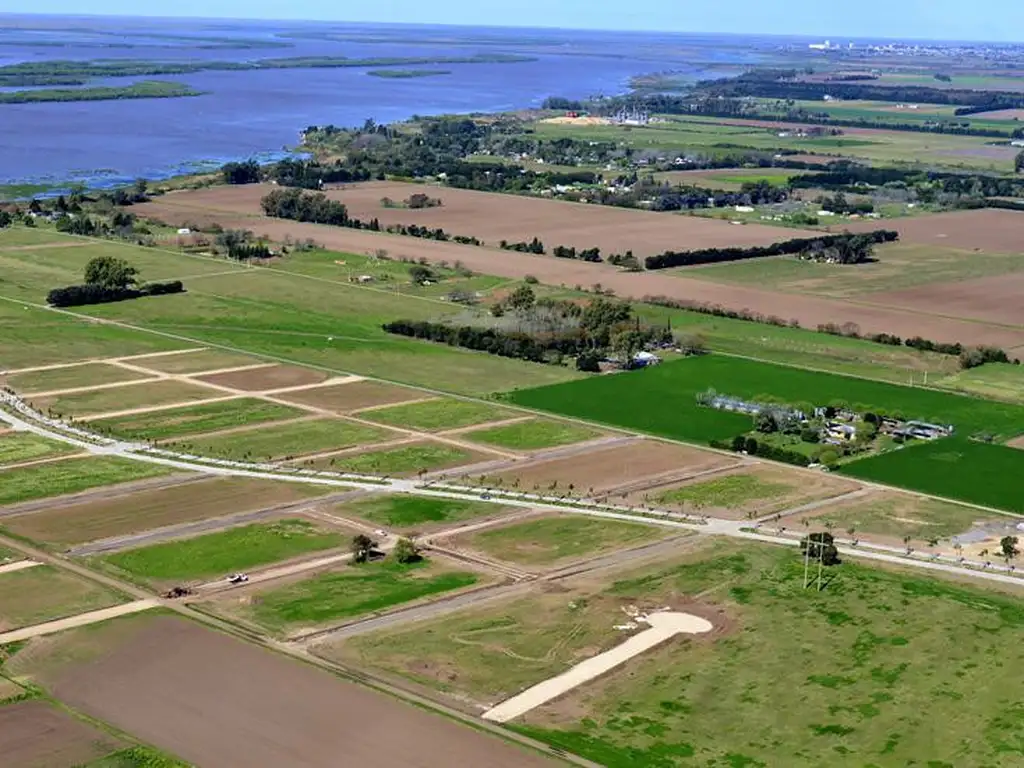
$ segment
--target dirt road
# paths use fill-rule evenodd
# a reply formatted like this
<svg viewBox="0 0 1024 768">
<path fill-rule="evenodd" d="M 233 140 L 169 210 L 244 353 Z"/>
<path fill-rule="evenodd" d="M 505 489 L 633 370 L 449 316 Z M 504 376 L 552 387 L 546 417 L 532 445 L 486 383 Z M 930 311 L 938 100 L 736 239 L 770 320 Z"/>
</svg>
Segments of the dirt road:
<svg viewBox="0 0 1024 768">
<path fill-rule="evenodd" d="M 15 630 L 0 634 L 0 645 L 16 642 L 39 636 L 52 634 L 74 628 L 102 622 L 113 618 L 132 614 L 158 607 L 161 603 L 154 599 L 143 599 L 132 602 L 79 615 Z"/>
</svg>

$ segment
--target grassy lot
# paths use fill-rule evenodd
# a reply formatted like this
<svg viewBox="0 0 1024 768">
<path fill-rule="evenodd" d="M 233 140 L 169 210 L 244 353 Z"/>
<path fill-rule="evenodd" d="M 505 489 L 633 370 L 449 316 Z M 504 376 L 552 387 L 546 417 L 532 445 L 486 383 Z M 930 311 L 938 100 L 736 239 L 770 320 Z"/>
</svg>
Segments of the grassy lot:
<svg viewBox="0 0 1024 768">
<path fill-rule="evenodd" d="M 6 369 L 13 369 L 79 361 L 85 359 L 137 354 L 176 349 L 182 346 L 178 341 L 136 332 L 123 328 L 86 323 L 69 316 L 50 311 L 28 306 L 19 301 L 3 301 L 9 282 L 0 283 L 0 356 Z M 14 275 L 7 274 L 5 281 L 16 279 Z M 44 296 L 37 296 L 34 301 L 41 301 Z"/>
<path fill-rule="evenodd" d="M 656 500 L 663 504 L 687 504 L 697 508 L 715 507 L 720 508 L 737 508 L 749 502 L 785 494 L 792 490 L 791 486 L 781 483 L 766 481 L 752 474 L 735 474 L 695 483 L 661 493 Z"/>
<path fill-rule="evenodd" d="M 958 500 L 1024 514 L 1024 497 L 1021 493 L 1021 474 L 1024 469 L 1024 451 L 1000 445 L 986 444 L 959 437 L 951 437 L 927 444 L 910 446 L 902 450 L 846 464 L 841 468 L 843 474 L 865 480 L 878 482 Z"/>
<path fill-rule="evenodd" d="M 102 363 L 87 363 L 77 366 L 16 374 L 7 377 L 7 385 L 21 393 L 42 392 L 99 385 L 118 382 L 133 381 L 148 378 L 146 374 Z"/>
<path fill-rule="evenodd" d="M 150 747 L 140 746 L 135 746 L 130 748 L 120 750 L 83 766 L 82 768 L 190 768 L 189 764 L 171 757 Z"/>
<path fill-rule="evenodd" d="M 17 227 L 8 227 L 0 231 L 0 250 L 12 247 L 34 246 L 57 243 L 74 242 L 73 236 L 58 233 L 54 229 Z M 5 191 L 11 187 L 7 185 L 0 185 L 0 196 L 4 195 Z M 39 191 L 43 191 L 47 187 L 42 187 Z"/>
<path fill-rule="evenodd" d="M 302 410 L 253 398 L 241 398 L 221 402 L 92 421 L 88 426 L 103 432 L 138 440 L 157 440 L 194 435 L 231 428 L 300 417 L 307 413 Z"/>
<path fill-rule="evenodd" d="M 0 466 L 14 464 L 78 452 L 78 449 L 61 442 L 41 437 L 31 433 L 15 433 L 0 435 Z"/>
<path fill-rule="evenodd" d="M 513 412 L 483 403 L 449 399 L 439 399 L 429 401 L 378 409 L 362 414 L 361 418 L 390 425 L 426 431 L 441 431 L 504 419 L 515 415 Z"/>
<path fill-rule="evenodd" d="M 462 612 L 409 628 L 357 637 L 324 652 L 364 666 L 379 667 L 427 685 L 460 702 L 492 704 L 624 639 L 612 626 L 621 622 L 623 605 L 659 606 L 700 596 L 721 634 L 707 639 L 676 639 L 529 715 L 511 727 L 612 768 L 668 768 L 689 763 L 720 766 L 818 768 L 823 760 L 842 766 L 932 765 L 1007 768 L 1019 764 L 1024 748 L 1014 736 L 1019 718 L 1017 677 L 1005 673 L 1024 660 L 1016 639 L 1024 628 L 1024 613 L 1017 599 L 920 576 L 845 563 L 829 573 L 836 578 L 825 591 L 802 590 L 803 568 L 798 554 L 769 546 L 706 542 L 707 549 L 678 561 L 645 568 L 612 584 L 579 586 L 557 595 L 536 594 L 524 599 Z"/>
<path fill-rule="evenodd" d="M 340 456 L 321 459 L 314 463 L 320 467 L 355 473 L 382 475 L 404 475 L 456 466 L 471 463 L 475 457 L 469 451 L 445 444 L 416 443 L 377 451 L 365 450 Z"/>
<path fill-rule="evenodd" d="M 1017 402 L 1024 404 L 1024 367 L 1018 365 L 990 363 L 982 366 L 957 373 L 934 382 L 936 386 L 978 396 Z"/>
<path fill-rule="evenodd" d="M 86 580 L 47 565 L 43 565 L 2 575 L 0 579 L 0 631 L 6 631 L 115 605 L 124 601 L 120 595 Z"/>
<path fill-rule="evenodd" d="M 109 456 L 77 458 L 0 472 L 0 506 L 34 499 L 75 493 L 93 488 L 165 475 L 171 472 L 168 468 L 152 464 Z"/>
<path fill-rule="evenodd" d="M 404 528 L 431 523 L 460 521 L 499 512 L 501 505 L 463 500 L 396 495 L 378 497 L 342 505 L 338 510 L 344 514 L 351 514 L 370 521 L 391 527 Z"/>
<path fill-rule="evenodd" d="M 296 422 L 245 430 L 208 438 L 198 437 L 170 444 L 171 448 L 201 455 L 240 460 L 287 459 L 303 455 L 342 449 L 358 445 L 379 442 L 391 436 L 389 432 L 337 418 Z"/>
<path fill-rule="evenodd" d="M 300 555 L 342 546 L 346 541 L 340 533 L 324 531 L 308 521 L 291 519 L 270 523 L 249 525 L 184 540 L 148 546 L 98 558 L 103 562 L 137 577 L 159 581 L 205 579 L 221 576 L 229 572 L 247 569 L 289 559 Z"/>
<path fill-rule="evenodd" d="M 0 547 L 0 565 L 24 559 L 21 554 L 13 550 L 4 547 Z"/>
<path fill-rule="evenodd" d="M 653 526 L 578 516 L 568 515 L 542 518 L 484 530 L 469 536 L 466 541 L 468 545 L 498 559 L 526 566 L 550 566 L 619 549 L 625 549 L 665 537 L 669 531 Z"/>
<path fill-rule="evenodd" d="M 812 518 L 812 525 L 831 521 L 838 536 L 852 529 L 856 536 L 872 534 L 901 539 L 906 535 L 917 541 L 927 541 L 933 539 L 946 539 L 967 531 L 975 521 L 990 519 L 994 517 L 975 508 L 906 494 L 884 493 L 873 495 L 857 502 L 816 511 L 817 516 Z"/>
<path fill-rule="evenodd" d="M 262 593 L 242 612 L 254 621 L 274 632 L 283 634 L 379 611 L 426 597 L 470 586 L 479 581 L 476 574 L 449 570 L 435 562 L 425 561 L 405 566 L 390 559 L 375 562 L 349 566 Z"/>
<path fill-rule="evenodd" d="M 182 524 L 297 502 L 344 490 L 337 487 L 239 477 L 212 477 L 208 480 L 136 492 L 111 498 L 88 501 L 39 510 L 3 519 L 3 529 L 14 535 L 46 545 L 63 548 L 111 537 L 127 535 L 161 527 Z"/>
<path fill-rule="evenodd" d="M 198 351 L 175 355 L 154 357 L 133 361 L 133 365 L 164 373 L 175 374 L 193 374 L 222 369 L 258 364 L 266 362 L 260 359 L 217 349 L 204 349 Z"/>
<path fill-rule="evenodd" d="M 1024 271 L 1024 254 L 983 254 L 955 249 L 895 242 L 881 247 L 876 250 L 877 262 L 857 265 L 834 265 L 803 261 L 791 255 L 704 266 L 697 269 L 674 270 L 674 273 L 687 277 L 782 291 L 843 298 L 880 291 L 896 291 L 933 283 L 952 282 Z"/>
<path fill-rule="evenodd" d="M 166 380 L 151 383 L 145 382 L 119 387 L 46 397 L 26 398 L 39 409 L 63 415 L 82 416 L 140 408 L 151 407 L 209 399 L 225 396 L 222 391 L 180 381 Z"/>
<path fill-rule="evenodd" d="M 473 431 L 464 435 L 467 440 L 506 448 L 524 450 L 533 450 L 577 443 L 596 438 L 601 434 L 597 431 L 578 424 L 544 419 L 531 419 L 503 426 Z"/>
</svg>

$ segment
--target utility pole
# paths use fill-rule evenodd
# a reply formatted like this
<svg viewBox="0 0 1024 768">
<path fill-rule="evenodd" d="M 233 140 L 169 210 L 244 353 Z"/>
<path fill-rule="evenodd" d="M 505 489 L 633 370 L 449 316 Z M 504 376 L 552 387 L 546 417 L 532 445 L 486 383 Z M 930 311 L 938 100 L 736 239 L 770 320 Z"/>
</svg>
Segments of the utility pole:
<svg viewBox="0 0 1024 768">
<path fill-rule="evenodd" d="M 805 564 L 803 588 L 806 590 L 808 587 L 808 583 L 809 566 L 811 542 L 810 538 L 809 529 L 807 530 L 808 522 L 805 518 L 804 522 L 807 533 L 805 537 Z"/>
</svg>

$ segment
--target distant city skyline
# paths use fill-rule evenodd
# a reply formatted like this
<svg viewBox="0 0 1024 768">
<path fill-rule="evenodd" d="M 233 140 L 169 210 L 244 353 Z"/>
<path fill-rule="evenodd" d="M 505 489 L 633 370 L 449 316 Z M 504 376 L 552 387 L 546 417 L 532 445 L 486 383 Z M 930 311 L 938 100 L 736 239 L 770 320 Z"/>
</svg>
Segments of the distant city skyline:
<svg viewBox="0 0 1024 768">
<path fill-rule="evenodd" d="M 262 20 L 401 23 L 639 31 L 819 36 L 836 42 L 850 38 L 883 38 L 1007 42 L 1024 42 L 1024 4 L 1016 0 L 975 0 L 969 4 L 958 0 L 863 0 L 843 6 L 825 6 L 818 0 L 737 0 L 715 4 L 690 0 L 634 0 L 629 3 L 614 3 L 609 0 L 531 0 L 481 3 L 464 0 L 379 0 L 368 4 L 332 3 L 325 0 L 293 0 L 286 5 L 266 0 L 184 0 L 162 6 L 158 12 L 146 13 L 135 0 L 93 0 L 88 9 L 94 15 L 249 19 Z M 79 0 L 35 0 L 33 14 L 81 15 L 82 6 Z"/>
</svg>

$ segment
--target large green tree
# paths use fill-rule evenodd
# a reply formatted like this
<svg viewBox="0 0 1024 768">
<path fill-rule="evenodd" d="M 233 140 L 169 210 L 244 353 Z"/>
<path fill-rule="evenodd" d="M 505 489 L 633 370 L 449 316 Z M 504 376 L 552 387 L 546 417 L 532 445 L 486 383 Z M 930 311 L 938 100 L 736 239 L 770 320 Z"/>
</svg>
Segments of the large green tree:
<svg viewBox="0 0 1024 768">
<path fill-rule="evenodd" d="M 124 260 L 109 256 L 101 256 L 93 259 L 87 264 L 84 275 L 85 284 L 98 285 L 108 289 L 125 289 L 137 282 L 138 270 Z"/>
</svg>

